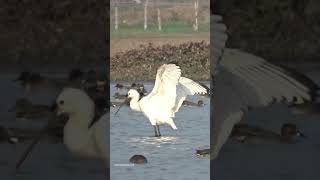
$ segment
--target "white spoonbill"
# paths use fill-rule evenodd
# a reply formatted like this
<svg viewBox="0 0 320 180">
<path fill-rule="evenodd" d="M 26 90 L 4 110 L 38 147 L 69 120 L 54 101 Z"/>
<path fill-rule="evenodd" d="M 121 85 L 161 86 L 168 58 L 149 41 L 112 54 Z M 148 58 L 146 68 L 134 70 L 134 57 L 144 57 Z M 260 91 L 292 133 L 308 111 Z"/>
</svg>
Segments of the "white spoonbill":
<svg viewBox="0 0 320 180">
<path fill-rule="evenodd" d="M 63 132 L 63 142 L 70 151 L 74 154 L 81 157 L 86 158 L 93 158 L 102 160 L 107 167 L 109 162 L 108 155 L 109 155 L 108 148 L 108 141 L 107 134 L 109 129 L 107 121 L 110 115 L 106 113 L 99 118 L 100 112 L 98 107 L 95 111 L 95 105 L 93 101 L 83 90 L 72 88 L 65 88 L 59 95 L 56 101 L 57 114 L 59 115 L 63 114 L 68 116 L 68 120 L 64 127 Z M 31 152 L 35 145 L 40 141 L 41 137 L 47 133 L 50 127 L 48 124 L 39 134 L 28 147 L 19 160 L 16 166 L 16 169 L 20 169 L 19 168 Z"/>
<path fill-rule="evenodd" d="M 208 93 L 206 89 L 198 83 L 190 79 L 181 76 L 181 71 L 180 67 L 174 64 L 164 64 L 158 68 L 154 87 L 150 94 L 140 99 L 140 96 L 137 90 L 131 88 L 128 92 L 128 97 L 127 101 L 130 101 L 130 108 L 135 111 L 143 112 L 144 114 L 149 120 L 152 126 L 154 127 L 155 135 L 157 137 L 161 136 L 159 125 L 166 124 L 170 125 L 172 129 L 176 130 L 177 128 L 172 118 L 175 117 L 175 113 L 178 111 L 181 106 L 187 95 L 204 94 Z"/>
<path fill-rule="evenodd" d="M 109 116 L 107 113 L 102 116 L 94 123 L 92 123 L 95 119 L 95 106 L 93 100 L 83 91 L 79 89 L 71 88 L 65 88 L 60 94 L 56 100 L 57 106 L 58 114 L 67 114 L 69 118 L 64 128 L 64 134 L 63 141 L 66 146 L 71 152 L 82 157 L 95 158 L 103 159 L 106 163 L 108 154 L 107 149 L 107 141 L 108 143 L 107 134 L 107 121 Z"/>
</svg>

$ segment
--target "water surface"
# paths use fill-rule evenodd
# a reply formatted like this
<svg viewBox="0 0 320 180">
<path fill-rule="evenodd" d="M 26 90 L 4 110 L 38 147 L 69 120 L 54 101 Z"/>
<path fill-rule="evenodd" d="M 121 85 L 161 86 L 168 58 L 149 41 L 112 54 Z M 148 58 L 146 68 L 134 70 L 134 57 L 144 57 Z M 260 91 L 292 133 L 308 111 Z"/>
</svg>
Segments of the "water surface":
<svg viewBox="0 0 320 180">
<path fill-rule="evenodd" d="M 209 158 L 200 158 L 195 155 L 196 149 L 209 147 L 210 139 L 210 124 L 209 120 L 210 114 L 210 99 L 205 97 L 197 96 L 190 96 L 186 99 L 195 102 L 201 99 L 205 102 L 205 107 L 181 107 L 174 120 L 178 130 L 174 131 L 168 125 L 160 126 L 161 138 L 154 137 L 154 130 L 148 119 L 141 112 L 134 112 L 127 106 L 122 108 L 115 117 L 114 114 L 118 107 L 110 109 L 111 128 L 110 130 L 111 160 L 111 180 L 135 180 L 139 179 L 158 180 L 162 179 L 167 180 L 173 179 L 178 180 L 198 180 L 209 179 L 210 163 Z M 144 165 L 137 165 L 133 166 L 129 165 L 129 158 L 136 154 L 144 155 L 147 159 L 148 163 Z M 116 90 L 115 84 L 110 84 L 111 101 Z M 153 87 L 153 83 L 144 83 L 148 93 Z"/>
</svg>

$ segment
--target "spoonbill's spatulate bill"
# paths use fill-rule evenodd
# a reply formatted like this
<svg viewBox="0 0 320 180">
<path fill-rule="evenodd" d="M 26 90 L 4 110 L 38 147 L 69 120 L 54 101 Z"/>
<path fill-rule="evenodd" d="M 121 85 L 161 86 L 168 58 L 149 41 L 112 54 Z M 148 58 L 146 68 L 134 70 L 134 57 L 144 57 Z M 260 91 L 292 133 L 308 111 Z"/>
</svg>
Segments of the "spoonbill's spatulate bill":
<svg viewBox="0 0 320 180">
<path fill-rule="evenodd" d="M 211 158 L 215 159 L 218 155 L 223 145 L 227 140 L 234 125 L 240 121 L 245 113 L 249 110 L 256 107 L 265 107 L 277 103 L 284 103 L 292 107 L 306 103 L 314 103 L 319 89 L 318 86 L 305 76 L 301 74 L 288 69 L 279 67 L 272 64 L 259 57 L 234 49 L 224 49 L 226 38 L 226 27 L 221 22 L 223 17 L 214 15 L 211 17 L 213 33 L 211 39 L 212 44 L 211 49 L 211 55 L 212 79 L 214 80 L 213 91 L 212 119 L 213 137 L 213 146 L 211 149 Z"/>
<path fill-rule="evenodd" d="M 159 125 L 168 124 L 172 129 L 176 130 L 177 128 L 172 118 L 175 117 L 175 113 L 177 112 L 188 95 L 203 94 L 208 93 L 206 89 L 198 83 L 190 79 L 181 76 L 181 71 L 180 67 L 174 64 L 164 64 L 158 68 L 154 87 L 150 94 L 140 99 L 140 96 L 137 90 L 131 88 L 128 92 L 128 98 L 130 101 L 130 108 L 135 111 L 143 112 L 144 114 L 149 120 L 152 126 L 154 127 L 155 135 L 157 137 L 161 136 Z"/>
</svg>

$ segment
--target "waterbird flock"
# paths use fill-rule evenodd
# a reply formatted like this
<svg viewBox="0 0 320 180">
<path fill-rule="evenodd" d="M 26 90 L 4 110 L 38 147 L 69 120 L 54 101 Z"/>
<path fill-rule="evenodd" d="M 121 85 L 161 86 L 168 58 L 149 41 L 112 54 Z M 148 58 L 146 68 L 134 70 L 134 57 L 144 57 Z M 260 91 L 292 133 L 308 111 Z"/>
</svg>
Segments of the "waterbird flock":
<svg viewBox="0 0 320 180">
<path fill-rule="evenodd" d="M 15 104 L 7 111 L 15 113 L 18 124 L 21 119 L 28 120 L 33 123 L 45 123 L 46 125 L 41 129 L 1 127 L 0 132 L 2 142 L 16 143 L 32 141 L 29 147 L 23 154 L 16 167 L 19 168 L 37 142 L 44 139 L 45 135 L 50 142 L 61 143 L 65 144 L 68 150 L 81 157 L 102 159 L 101 160 L 107 163 L 107 144 L 105 131 L 107 123 L 105 122 L 108 118 L 108 113 L 109 103 L 107 98 L 109 93 L 109 88 L 106 71 L 101 72 L 91 69 L 86 72 L 80 69 L 72 69 L 66 78 L 50 77 L 33 72 L 22 72 L 13 82 L 20 82 L 24 89 L 28 92 L 26 96 L 17 100 Z M 29 93 L 38 93 L 47 90 L 52 90 L 55 101 L 51 104 L 37 104 L 33 103 Z"/>
</svg>

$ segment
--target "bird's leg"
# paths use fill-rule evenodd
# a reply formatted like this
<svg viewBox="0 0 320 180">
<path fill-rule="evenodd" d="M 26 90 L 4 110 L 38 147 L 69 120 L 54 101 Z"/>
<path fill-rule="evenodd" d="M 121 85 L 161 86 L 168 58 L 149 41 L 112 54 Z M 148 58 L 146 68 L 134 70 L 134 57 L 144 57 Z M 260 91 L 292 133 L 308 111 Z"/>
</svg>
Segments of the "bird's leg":
<svg viewBox="0 0 320 180">
<path fill-rule="evenodd" d="M 155 133 L 155 137 L 159 137 L 158 136 L 156 125 L 153 125 Z"/>
<path fill-rule="evenodd" d="M 159 138 L 161 135 L 159 125 L 157 125 L 158 134 Z"/>
</svg>

